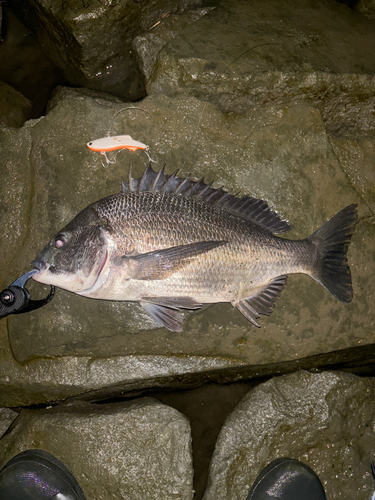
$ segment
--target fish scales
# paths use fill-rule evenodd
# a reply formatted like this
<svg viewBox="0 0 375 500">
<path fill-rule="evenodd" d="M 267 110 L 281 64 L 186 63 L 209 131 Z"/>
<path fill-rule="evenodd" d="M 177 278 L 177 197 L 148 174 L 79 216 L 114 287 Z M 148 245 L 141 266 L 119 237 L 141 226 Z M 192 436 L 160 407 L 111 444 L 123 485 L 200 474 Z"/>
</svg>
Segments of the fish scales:
<svg viewBox="0 0 375 500">
<path fill-rule="evenodd" d="M 286 282 L 287 274 L 306 273 L 324 286 L 338 299 L 348 303 L 352 297 L 351 277 L 346 255 L 349 242 L 357 221 L 356 206 L 352 205 L 344 209 L 312 235 L 304 240 L 287 240 L 273 233 L 288 231 L 291 226 L 268 207 L 264 201 L 245 196 L 241 198 L 229 194 L 222 189 L 215 189 L 201 181 L 196 181 L 165 174 L 164 169 L 156 173 L 149 165 L 140 179 L 134 179 L 129 174 L 129 183 L 123 182 L 122 192 L 95 202 L 81 212 L 57 234 L 32 264 L 40 271 L 32 277 L 38 281 L 62 287 L 81 295 L 95 299 L 138 301 L 159 325 L 180 332 L 183 319 L 179 309 L 197 309 L 204 303 L 230 302 L 252 323 L 258 327 L 257 318 L 270 313 Z"/>
<path fill-rule="evenodd" d="M 294 257 L 294 248 L 298 247 L 299 252 L 307 242 L 302 243 L 278 239 L 253 224 L 232 215 L 219 208 L 209 206 L 192 198 L 183 198 L 177 195 L 154 193 L 113 195 L 114 200 L 104 201 L 103 206 L 97 203 L 96 208 L 99 215 L 112 220 L 112 230 L 117 235 L 116 244 L 119 255 L 134 253 L 142 254 L 156 250 L 202 241 L 227 241 L 228 244 L 197 257 L 181 271 L 175 273 L 172 277 L 157 283 L 153 282 L 147 283 L 148 290 L 155 295 L 160 295 L 162 289 L 166 294 L 199 296 L 205 302 L 233 301 L 240 298 L 239 289 L 245 290 L 245 282 L 253 285 L 268 277 L 264 275 L 264 263 L 269 262 L 271 275 L 281 273 L 275 269 L 280 266 L 283 272 L 298 272 L 297 264 L 304 266 Z M 123 281 L 117 276 L 105 293 L 113 300 L 118 300 L 124 293 Z M 136 292 L 136 296 L 127 294 L 130 300 L 138 300 L 147 292 L 143 289 Z M 103 289 L 92 296 L 100 298 Z M 120 215 L 126 214 L 125 221 Z"/>
</svg>

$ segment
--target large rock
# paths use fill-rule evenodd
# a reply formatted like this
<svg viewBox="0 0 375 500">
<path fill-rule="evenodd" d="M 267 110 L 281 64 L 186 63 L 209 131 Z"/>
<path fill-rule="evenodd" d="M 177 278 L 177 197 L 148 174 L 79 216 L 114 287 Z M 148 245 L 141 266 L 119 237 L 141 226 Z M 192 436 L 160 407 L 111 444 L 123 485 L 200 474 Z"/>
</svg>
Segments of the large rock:
<svg viewBox="0 0 375 500">
<path fill-rule="evenodd" d="M 145 95 L 144 80 L 136 59 L 131 43 L 134 37 L 149 30 L 164 17 L 201 5 L 199 0 L 164 0 L 156 2 L 145 2 L 133 0 L 123 1 L 112 0 L 89 2 L 74 0 L 65 3 L 60 0 L 45 1 L 41 0 L 10 0 L 10 6 L 28 27 L 32 27 L 37 34 L 39 42 L 46 54 L 62 71 L 65 77 L 70 83 L 98 90 L 106 91 L 131 100 L 139 99 Z"/>
<path fill-rule="evenodd" d="M 0 47 L 0 80 L 5 82 L 32 102 L 32 110 L 25 119 L 38 117 L 44 114 L 47 102 L 50 98 L 51 92 L 57 85 L 67 83 L 56 66 L 49 60 L 43 52 L 39 44 L 35 35 L 25 26 L 20 21 L 7 6 L 4 9 L 3 21 L 4 27 L 3 36 Z M 0 111 L 3 116 L 9 114 L 9 108 L 5 113 L 6 107 L 2 102 L 0 107 Z M 25 120 L 20 124 L 15 126 L 21 126 Z"/>
<path fill-rule="evenodd" d="M 9 433 L 0 440 L 0 468 L 14 456 L 25 449 L 41 449 L 50 453 L 64 463 L 74 474 L 81 486 L 88 500 L 104 499 L 129 500 L 151 499 L 180 500 L 193 500 L 193 477 L 190 426 L 186 417 L 175 410 L 152 399 L 146 398 L 119 404 L 102 405 L 80 404 L 56 407 L 42 410 L 23 410 Z"/>
<path fill-rule="evenodd" d="M 332 148 L 338 159 L 343 169 L 358 193 L 374 214 L 375 212 L 375 172 L 373 162 L 375 147 L 375 137 L 363 136 L 340 136 L 334 135 L 329 137 Z"/>
<path fill-rule="evenodd" d="M 374 20 L 375 16 L 375 4 L 374 0 L 358 0 L 358 1 L 355 6 L 356 10 L 357 10 L 368 17 Z"/>
<path fill-rule="evenodd" d="M 30 263 L 38 252 L 65 223 L 91 202 L 118 191 L 120 176 L 126 176 L 131 164 L 135 175 L 139 175 L 147 162 L 146 153 L 125 151 L 108 155 L 108 168 L 103 156 L 88 149 L 85 143 L 108 134 L 127 133 L 150 146 L 150 154 L 159 168 L 166 161 L 168 172 L 180 167 L 181 173 L 216 181 L 233 193 L 241 190 L 266 200 L 295 225 L 290 238 L 306 237 L 344 206 L 357 201 L 362 220 L 358 225 L 349 252 L 355 294 L 352 304 L 341 304 L 307 276 L 291 276 L 272 315 L 261 319 L 261 329 L 257 329 L 228 304 L 207 305 L 199 312 L 186 313 L 183 333 L 173 333 L 156 325 L 137 304 L 91 300 L 60 290 L 49 305 L 35 312 L 13 316 L 1 321 L 0 404 L 12 406 L 57 400 L 83 393 L 93 392 L 92 397 L 104 397 L 126 390 L 164 385 L 183 384 L 223 377 L 227 380 L 248 376 L 289 371 L 299 367 L 309 367 L 374 357 L 372 334 L 375 320 L 373 271 L 375 265 L 372 258 L 374 234 L 371 211 L 356 191 L 334 155 L 319 112 L 305 105 L 290 108 L 267 105 L 254 114 L 238 117 L 227 117 L 213 105 L 191 97 L 150 96 L 133 108 L 108 97 L 84 91 L 61 89 L 54 98 L 47 116 L 27 123 L 21 130 L 5 129 L 1 131 L 1 159 L 8 180 L 1 185 L 3 231 L 0 235 L 0 246 L 5 249 L 1 263 L 2 289 L 31 267 Z M 32 297 L 42 293 L 40 284 L 28 282 Z"/>
<path fill-rule="evenodd" d="M 8 408 L 0 408 L 0 438 L 3 436 L 10 426 L 14 420 L 18 417 L 18 413 Z"/>
<path fill-rule="evenodd" d="M 201 8 L 193 9 L 189 12 L 171 15 L 162 19 L 150 30 L 134 38 L 132 44 L 137 53 L 140 68 L 147 82 L 150 77 L 158 54 L 168 42 L 214 8 L 215 7 L 205 7 Z"/>
<path fill-rule="evenodd" d="M 25 121 L 30 119 L 32 107 L 31 101 L 24 96 L 9 85 L 0 81 L 0 126 L 21 127 Z"/>
<path fill-rule="evenodd" d="M 327 372 L 312 374 L 304 371 L 273 379 L 256 387 L 247 394 L 226 420 L 217 441 L 210 469 L 210 474 L 204 500 L 242 500 L 259 473 L 266 465 L 275 459 L 286 456 L 300 460 L 313 468 L 323 483 L 328 498 L 350 498 L 358 500 L 368 500 L 374 491 L 374 482 L 369 464 L 374 460 L 375 446 L 374 420 L 375 416 L 375 384 L 372 378 L 360 378 L 350 374 Z"/>
<path fill-rule="evenodd" d="M 373 113 L 375 85 L 374 81 L 375 63 L 372 55 L 375 39 L 372 21 L 343 5 L 333 1 L 322 1 L 313 4 L 308 0 L 296 2 L 292 0 L 268 0 L 264 2 L 249 2 L 245 0 L 224 0 L 219 6 L 190 26 L 181 29 L 181 23 L 175 23 L 175 30 L 171 29 L 169 20 L 164 29 L 162 21 L 158 27 L 160 39 L 169 39 L 157 56 L 146 86 L 148 94 L 161 93 L 172 96 L 181 93 L 187 93 L 217 103 L 223 110 L 244 112 L 275 101 L 290 105 L 302 101 L 317 106 L 329 127 L 335 130 L 341 125 L 352 126 L 353 121 L 366 123 L 366 117 Z M 135 45 L 138 55 L 150 65 L 147 47 L 153 44 L 155 35 L 152 31 L 142 35 L 142 42 Z M 346 116 L 347 123 L 342 123 L 343 112 Z M 350 112 L 354 107 L 360 114 Z"/>
</svg>

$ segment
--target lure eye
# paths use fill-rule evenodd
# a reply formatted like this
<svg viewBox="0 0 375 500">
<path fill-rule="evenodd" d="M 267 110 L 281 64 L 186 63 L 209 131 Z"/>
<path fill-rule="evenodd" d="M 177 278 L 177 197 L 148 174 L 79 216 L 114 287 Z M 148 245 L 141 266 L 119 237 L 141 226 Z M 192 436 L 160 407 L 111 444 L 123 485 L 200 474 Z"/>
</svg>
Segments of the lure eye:
<svg viewBox="0 0 375 500">
<path fill-rule="evenodd" d="M 54 246 L 59 249 L 63 247 L 67 241 L 67 238 L 65 234 L 58 234 L 54 239 Z"/>
</svg>

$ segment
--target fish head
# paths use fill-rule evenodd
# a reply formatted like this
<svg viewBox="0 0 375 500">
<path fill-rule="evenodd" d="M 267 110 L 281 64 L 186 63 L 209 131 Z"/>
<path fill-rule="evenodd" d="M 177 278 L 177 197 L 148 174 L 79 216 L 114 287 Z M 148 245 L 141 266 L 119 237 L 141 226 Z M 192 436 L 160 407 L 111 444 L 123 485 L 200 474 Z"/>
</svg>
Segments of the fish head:
<svg viewBox="0 0 375 500">
<path fill-rule="evenodd" d="M 93 207 L 89 206 L 81 212 L 59 232 L 53 238 L 32 263 L 39 272 L 33 275 L 33 279 L 41 283 L 52 285 L 80 294 L 85 294 L 98 284 L 109 260 L 108 255 L 109 250 L 108 239 L 108 234 L 105 228 L 106 222 L 101 219 Z"/>
</svg>

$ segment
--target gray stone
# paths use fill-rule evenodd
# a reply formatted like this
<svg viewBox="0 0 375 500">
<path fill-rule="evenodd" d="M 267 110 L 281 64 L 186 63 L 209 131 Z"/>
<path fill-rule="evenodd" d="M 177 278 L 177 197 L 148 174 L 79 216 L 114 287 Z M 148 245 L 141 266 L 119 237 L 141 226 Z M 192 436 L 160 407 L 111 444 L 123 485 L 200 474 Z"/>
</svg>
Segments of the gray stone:
<svg viewBox="0 0 375 500">
<path fill-rule="evenodd" d="M 325 101 L 323 106 L 318 104 L 317 106 L 321 112 L 323 120 L 325 123 L 329 132 L 335 136 L 343 136 L 349 138 L 360 135 L 361 136 L 375 138 L 375 132 L 374 125 L 375 113 L 374 109 L 375 105 L 375 98 L 372 96 L 362 98 L 361 91 L 356 91 L 354 85 L 353 92 L 349 91 L 344 94 L 340 94 L 333 98 Z"/>
<path fill-rule="evenodd" d="M 158 54 L 163 47 L 183 30 L 208 13 L 214 7 L 206 7 L 199 9 L 194 9 L 188 12 L 180 14 L 170 15 L 162 19 L 153 27 L 145 33 L 136 37 L 132 44 L 138 54 L 140 67 L 147 81 L 149 79 Z"/>
<path fill-rule="evenodd" d="M 144 151 L 108 153 L 108 167 L 103 156 L 88 149 L 85 143 L 108 134 L 127 134 L 149 145 L 157 169 L 166 162 L 168 173 L 179 167 L 182 175 L 205 176 L 207 181 L 215 181 L 233 193 L 241 191 L 266 200 L 295 225 L 290 238 L 305 238 L 344 206 L 357 201 L 361 218 L 349 250 L 355 295 L 352 304 L 341 304 L 307 276 L 291 276 L 271 316 L 261 318 L 261 330 L 254 327 L 228 304 L 205 306 L 201 311 L 186 313 L 183 333 L 173 333 L 156 325 L 137 304 L 96 301 L 58 290 L 55 298 L 48 306 L 35 312 L 8 317 L 0 322 L 0 405 L 15 406 L 59 400 L 84 393 L 86 397 L 107 397 L 120 392 L 164 385 L 186 385 L 210 379 L 225 380 L 290 371 L 295 369 L 374 358 L 372 334 L 375 320 L 373 304 L 375 295 L 373 247 L 374 235 L 373 214 L 342 169 L 333 151 L 319 111 L 305 105 L 289 107 L 268 104 L 257 111 L 243 116 L 226 116 L 214 105 L 189 96 L 170 97 L 154 95 L 133 106 L 94 92 L 62 88 L 58 91 L 45 117 L 28 123 L 20 130 L 5 129 L 0 131 L 2 147 L 0 157 L 7 181 L 0 185 L 3 208 L 1 213 L 4 229 L 0 234 L 0 247 L 6 249 L 1 262 L 2 289 L 29 269 L 30 263 L 39 251 L 64 224 L 91 202 L 118 191 L 121 176 L 126 177 L 131 164 L 134 176 L 140 175 L 148 161 Z M 33 298 L 47 292 L 31 280 L 28 285 Z M 375 157 L 368 157 L 374 166 Z"/>
<path fill-rule="evenodd" d="M 344 171 L 359 194 L 374 214 L 375 212 L 375 172 L 373 162 L 375 147 L 375 138 L 363 136 L 355 137 L 349 137 L 331 136 L 330 140 L 333 150 L 337 157 Z"/>
<path fill-rule="evenodd" d="M 8 429 L 14 420 L 18 417 L 18 413 L 8 408 L 0 408 L 0 439 Z"/>
<path fill-rule="evenodd" d="M 152 72 L 146 86 L 148 94 L 161 93 L 172 96 L 183 92 L 216 103 L 225 111 L 245 112 L 271 102 L 283 103 L 289 106 L 302 101 L 317 107 L 329 127 L 337 128 L 337 115 L 345 111 L 349 126 L 353 125 L 350 120 L 361 121 L 361 117 L 350 111 L 354 107 L 373 107 L 375 62 L 372 56 L 375 39 L 372 21 L 337 2 L 323 1 L 313 4 L 307 0 L 296 2 L 289 0 L 282 1 L 250 2 L 243 0 L 226 0 L 194 24 L 183 29 L 163 47 L 156 58 Z M 151 43 L 153 35 L 151 31 L 143 36 Z M 139 50 L 138 55 L 142 58 L 143 51 Z M 166 36 L 170 27 L 166 26 Z"/>
<path fill-rule="evenodd" d="M 374 20 L 375 16 L 375 1 L 373 0 L 358 0 L 358 1 L 355 6 L 356 10 L 362 14 Z"/>
<path fill-rule="evenodd" d="M 0 440 L 0 468 L 14 456 L 25 449 L 41 449 L 50 453 L 60 460 L 72 471 L 82 488 L 87 500 L 108 499 L 138 500 L 143 499 L 188 500 L 193 498 L 193 477 L 190 426 L 187 418 L 175 410 L 152 399 L 146 398 L 125 403 L 105 405 L 81 404 L 62 406 L 41 410 L 23 410 L 10 432 Z"/>
<path fill-rule="evenodd" d="M 132 100 L 139 99 L 145 95 L 143 76 L 139 69 L 131 44 L 134 37 L 149 30 L 162 18 L 200 5 L 200 0 L 167 0 L 150 2 L 107 0 L 95 1 L 70 0 L 66 2 L 60 0 L 38 1 L 10 0 L 11 6 L 27 27 L 32 27 L 37 34 L 39 42 L 46 54 L 62 71 L 65 77 L 70 83 L 111 93 Z"/>
<path fill-rule="evenodd" d="M 32 117 L 38 117 L 45 113 L 46 105 L 50 97 L 52 90 L 59 84 L 66 82 L 58 68 L 46 56 L 42 50 L 34 33 L 24 25 L 20 21 L 8 7 L 6 13 L 6 32 L 3 34 L 5 39 L 1 41 L 0 56 L 0 80 L 2 80 L 32 101 Z"/>
<path fill-rule="evenodd" d="M 358 500 L 368 500 L 375 489 L 370 467 L 375 455 L 375 435 L 374 431 L 375 411 L 375 384 L 372 378 L 360 378 L 353 375 L 337 372 L 326 372 L 315 374 L 302 371 L 272 379 L 250 391 L 227 418 L 217 441 L 210 469 L 210 474 L 204 500 L 243 500 L 260 471 L 274 459 L 286 456 L 300 460 L 312 467 L 322 481 L 328 498 L 352 498 Z"/>
<path fill-rule="evenodd" d="M 31 101 L 24 96 L 9 85 L 0 81 L 0 126 L 18 127 L 22 127 L 22 126 L 26 120 L 30 119 L 32 107 Z"/>
</svg>

